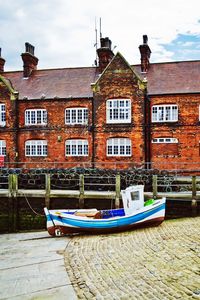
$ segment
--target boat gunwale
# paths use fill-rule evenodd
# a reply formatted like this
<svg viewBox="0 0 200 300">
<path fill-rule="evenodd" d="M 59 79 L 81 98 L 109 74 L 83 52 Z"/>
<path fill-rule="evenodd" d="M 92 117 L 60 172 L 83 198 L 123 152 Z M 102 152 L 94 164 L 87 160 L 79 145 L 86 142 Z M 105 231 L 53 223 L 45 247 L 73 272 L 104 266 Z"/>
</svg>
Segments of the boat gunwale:
<svg viewBox="0 0 200 300">
<path fill-rule="evenodd" d="M 166 201 L 165 197 L 160 199 L 156 199 L 154 203 L 148 206 L 145 206 L 140 209 L 137 210 L 133 213 L 129 215 L 120 216 L 116 216 L 109 218 L 102 218 L 98 219 L 90 218 L 86 216 L 78 216 L 74 214 L 66 213 L 65 214 L 59 213 L 50 213 L 53 211 L 49 210 L 50 215 L 55 217 L 57 220 L 58 221 L 62 222 L 63 219 L 67 220 L 67 219 L 71 220 L 84 221 L 84 223 L 95 223 L 107 222 L 111 223 L 113 221 L 121 220 L 130 218 L 144 213 L 148 211 L 148 212 L 152 211 L 160 206 L 165 205 Z M 108 210 L 106 211 L 110 211 L 112 210 Z M 78 211 L 80 210 L 75 210 Z M 102 210 L 105 211 L 107 210 Z"/>
</svg>

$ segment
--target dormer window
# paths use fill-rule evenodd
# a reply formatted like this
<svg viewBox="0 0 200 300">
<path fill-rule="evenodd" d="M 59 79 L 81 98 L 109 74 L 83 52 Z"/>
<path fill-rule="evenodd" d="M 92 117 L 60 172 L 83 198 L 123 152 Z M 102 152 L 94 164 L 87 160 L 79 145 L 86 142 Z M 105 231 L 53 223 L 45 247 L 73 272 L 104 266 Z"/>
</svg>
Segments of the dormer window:
<svg viewBox="0 0 200 300">
<path fill-rule="evenodd" d="M 25 111 L 25 125 L 46 125 L 47 123 L 47 110 L 45 109 L 29 109 Z"/>
<path fill-rule="evenodd" d="M 6 124 L 6 111 L 5 104 L 0 104 L 0 126 L 5 126 Z"/>
<path fill-rule="evenodd" d="M 106 115 L 107 123 L 113 124 L 114 123 L 131 123 L 131 100 L 129 99 L 111 99 L 106 101 Z"/>
</svg>

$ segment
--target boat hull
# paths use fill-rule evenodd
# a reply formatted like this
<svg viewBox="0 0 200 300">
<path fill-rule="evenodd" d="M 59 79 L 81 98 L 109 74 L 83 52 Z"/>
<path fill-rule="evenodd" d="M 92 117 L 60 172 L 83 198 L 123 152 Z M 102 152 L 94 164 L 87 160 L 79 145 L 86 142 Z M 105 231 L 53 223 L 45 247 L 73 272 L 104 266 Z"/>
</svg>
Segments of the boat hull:
<svg viewBox="0 0 200 300">
<path fill-rule="evenodd" d="M 137 223 L 135 224 L 118 227 L 110 228 L 103 228 L 99 229 L 95 228 L 73 228 L 61 225 L 57 226 L 54 226 L 47 228 L 48 233 L 53 236 L 60 236 L 69 234 L 80 233 L 102 234 L 107 233 L 114 233 L 126 231 L 134 229 L 144 228 L 147 227 L 158 226 L 164 221 L 164 217 L 160 217 L 152 220 L 148 220 L 141 223 Z"/>
<path fill-rule="evenodd" d="M 76 216 L 74 213 L 59 211 L 53 211 L 45 209 L 45 213 L 47 217 L 47 229 L 50 235 L 57 236 L 75 233 L 80 233 L 82 232 L 95 234 L 96 233 L 110 233 L 123 231 L 130 230 L 135 228 L 151 226 L 156 226 L 160 224 L 164 221 L 165 213 L 165 199 L 161 199 L 155 203 L 157 204 L 150 205 L 149 207 L 145 207 L 130 215 L 117 216 L 109 218 L 98 219 L 94 219 L 80 216 Z M 113 212 L 117 213 L 117 210 L 110 210 L 109 212 Z"/>
</svg>

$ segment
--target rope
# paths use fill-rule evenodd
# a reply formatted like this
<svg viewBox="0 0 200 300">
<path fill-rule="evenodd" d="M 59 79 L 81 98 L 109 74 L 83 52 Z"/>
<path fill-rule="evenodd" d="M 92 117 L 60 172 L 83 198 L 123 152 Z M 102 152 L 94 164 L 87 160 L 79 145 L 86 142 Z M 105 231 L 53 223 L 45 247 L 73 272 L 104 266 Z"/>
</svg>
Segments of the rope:
<svg viewBox="0 0 200 300">
<path fill-rule="evenodd" d="M 24 192 L 23 194 L 27 203 L 29 207 L 32 211 L 34 213 L 39 216 L 43 216 L 46 214 L 40 214 L 35 211 L 30 204 Z"/>
</svg>

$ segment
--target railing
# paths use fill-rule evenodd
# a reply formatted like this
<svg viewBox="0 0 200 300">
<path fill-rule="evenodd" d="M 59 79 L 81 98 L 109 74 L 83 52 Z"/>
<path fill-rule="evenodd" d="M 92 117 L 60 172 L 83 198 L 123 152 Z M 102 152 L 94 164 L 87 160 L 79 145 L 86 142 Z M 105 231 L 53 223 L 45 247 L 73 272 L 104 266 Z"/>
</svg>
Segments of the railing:
<svg viewBox="0 0 200 300">
<path fill-rule="evenodd" d="M 194 176 L 167 176 L 153 175 L 153 186 L 152 184 L 153 197 L 156 198 L 160 195 L 161 195 L 165 194 L 174 199 L 183 198 L 200 199 L 200 177 Z"/>
<path fill-rule="evenodd" d="M 90 187 L 90 183 L 84 181 L 89 177 L 82 174 L 79 175 L 78 184 L 78 190 L 61 189 L 63 190 L 56 189 L 52 190 L 51 181 L 51 174 L 45 174 L 45 185 L 44 189 L 19 189 L 19 174 L 9 174 L 7 183 L 8 189 L 0 189 L 0 196 L 5 197 L 13 198 L 22 197 L 45 197 L 45 204 L 48 208 L 50 205 L 50 199 L 56 197 L 75 198 L 79 198 L 79 206 L 80 208 L 84 207 L 84 199 L 99 199 L 106 198 L 111 199 L 115 201 L 115 207 L 119 207 L 121 186 L 120 175 L 117 174 L 113 179 L 114 179 L 112 183 L 107 184 L 107 188 L 109 185 L 109 190 L 88 190 L 88 184 Z M 105 187 L 105 184 L 99 184 L 101 185 Z"/>
<path fill-rule="evenodd" d="M 3 176 L 0 176 L 0 195 L 6 195 L 9 197 L 23 196 L 23 193 L 31 197 L 45 197 L 47 204 L 49 204 L 49 199 L 52 197 L 74 197 L 80 199 L 80 205 L 83 206 L 83 199 L 94 197 L 96 199 L 106 197 L 115 199 L 117 205 L 119 205 L 120 194 L 120 190 L 126 188 L 127 186 L 141 184 L 148 185 L 149 189 L 145 191 L 150 194 L 155 198 L 165 194 L 168 197 L 174 199 L 186 198 L 191 199 L 200 199 L 200 177 L 192 176 L 163 175 L 151 174 L 145 177 L 144 174 L 138 174 L 132 173 L 124 175 L 124 173 L 120 174 L 103 174 L 97 175 L 72 173 L 48 174 L 40 174 L 40 182 L 39 179 L 38 174 L 32 174 L 32 178 L 29 174 L 18 174 L 14 173 Z"/>
</svg>

